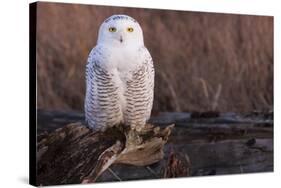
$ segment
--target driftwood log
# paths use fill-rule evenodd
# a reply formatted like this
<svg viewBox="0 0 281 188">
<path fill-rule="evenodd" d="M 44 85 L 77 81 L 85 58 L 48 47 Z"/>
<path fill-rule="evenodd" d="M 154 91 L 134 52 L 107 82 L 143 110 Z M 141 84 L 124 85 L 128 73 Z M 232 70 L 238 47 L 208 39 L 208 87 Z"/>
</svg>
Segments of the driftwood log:
<svg viewBox="0 0 281 188">
<path fill-rule="evenodd" d="M 38 164 L 38 185 L 55 184 L 88 183 L 95 182 L 99 176 L 113 164 L 127 164 L 137 166 L 145 166 L 153 164 L 163 159 L 164 155 L 163 148 L 171 132 L 172 124 L 163 129 L 161 129 L 150 124 L 146 124 L 145 128 L 138 132 L 122 126 L 108 129 L 104 132 L 95 132 L 84 125 L 80 123 L 72 123 L 60 128 L 49 134 L 43 134 L 39 137 L 37 158 Z"/>
<path fill-rule="evenodd" d="M 73 112 L 59 112 L 38 110 L 38 120 L 37 185 L 46 185 L 114 181 L 191 176 L 199 176 L 221 174 L 264 172 L 273 171 L 273 112 L 261 113 L 257 112 L 246 114 L 208 112 L 204 113 L 164 113 L 152 118 L 144 131 L 137 134 L 124 129 L 113 128 L 103 133 L 90 131 L 84 124 L 82 114 Z M 174 123 L 176 127 L 170 126 Z"/>
</svg>

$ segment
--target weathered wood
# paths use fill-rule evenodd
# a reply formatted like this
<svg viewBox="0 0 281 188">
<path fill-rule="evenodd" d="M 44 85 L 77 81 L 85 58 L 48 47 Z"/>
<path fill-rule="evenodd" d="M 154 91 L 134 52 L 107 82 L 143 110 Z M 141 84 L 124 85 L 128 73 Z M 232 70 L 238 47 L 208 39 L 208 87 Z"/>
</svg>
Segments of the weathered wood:
<svg viewBox="0 0 281 188">
<path fill-rule="evenodd" d="M 204 117 L 198 115 L 184 119 L 185 113 L 170 113 L 165 115 L 161 114 L 157 117 L 151 118 L 161 127 L 172 122 L 176 123 L 162 154 L 163 159 L 155 163 L 150 163 L 139 165 L 135 164 L 131 165 L 130 158 L 135 155 L 136 150 L 130 157 L 124 158 L 118 155 L 121 158 L 114 160 L 116 161 L 95 180 L 99 182 L 112 181 L 129 180 L 187 176 L 197 176 L 221 174 L 246 173 L 257 172 L 266 172 L 273 171 L 273 113 L 269 114 L 256 113 L 243 115 L 239 114 L 231 114 L 232 120 L 236 117 L 238 121 L 230 123 L 216 123 L 207 123 L 209 118 L 213 120 L 219 118 L 216 114 L 210 117 L 204 114 Z M 78 183 L 84 181 L 88 183 L 87 178 L 97 164 L 98 158 L 105 150 L 113 146 L 119 139 L 123 144 L 127 137 L 116 130 L 112 130 L 104 134 L 100 134 L 90 131 L 80 123 L 63 127 L 53 131 L 56 126 L 56 122 L 68 122 L 83 120 L 81 114 L 72 113 L 64 113 L 57 114 L 49 111 L 43 128 L 40 119 L 42 114 L 38 116 L 38 126 L 41 131 L 38 137 L 38 183 L 44 185 L 51 184 Z M 161 134 L 157 135 L 163 139 L 163 143 L 168 139 L 163 135 L 165 129 L 161 129 Z M 158 121 L 166 117 L 167 116 L 171 119 L 163 124 Z M 220 116 L 229 117 L 229 113 L 218 115 Z M 50 130 L 48 127 L 48 122 L 53 126 Z M 91 153 L 96 153 L 96 155 L 88 155 Z M 152 134 L 154 129 L 149 129 Z M 138 154 L 136 156 L 145 157 Z M 243 123 L 236 123 L 239 121 Z"/>
<path fill-rule="evenodd" d="M 112 136 L 108 137 L 103 134 L 99 134 L 91 131 L 84 126 L 82 126 L 78 123 L 79 124 L 70 124 L 62 128 L 60 128 L 49 134 L 42 135 L 38 141 L 37 168 L 37 185 L 49 185 L 73 183 L 77 183 L 81 182 L 83 177 L 88 175 L 91 171 L 95 165 L 100 154 L 115 143 L 117 140 L 121 140 L 120 134 L 112 134 Z M 90 157 L 84 154 L 90 153 L 94 153 Z"/>
<path fill-rule="evenodd" d="M 138 166 L 146 166 L 160 161 L 164 155 L 163 151 L 164 145 L 167 141 L 173 126 L 169 126 L 164 129 L 147 124 L 141 132 L 136 132 L 125 127 L 111 128 L 104 132 L 94 132 L 80 123 L 74 123 L 58 129 L 51 133 L 42 134 L 38 143 L 38 153 L 37 157 L 38 165 L 38 185 L 46 185 L 78 183 L 88 183 L 95 182 L 99 176 L 113 164 L 119 164 L 117 163 L 128 164 Z"/>
</svg>

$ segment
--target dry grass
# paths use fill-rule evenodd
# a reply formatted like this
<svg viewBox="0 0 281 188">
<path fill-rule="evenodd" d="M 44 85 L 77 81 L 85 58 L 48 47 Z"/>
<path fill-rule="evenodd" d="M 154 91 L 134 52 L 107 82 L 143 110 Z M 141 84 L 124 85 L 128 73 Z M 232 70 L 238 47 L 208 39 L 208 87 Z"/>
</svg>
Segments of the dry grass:
<svg viewBox="0 0 281 188">
<path fill-rule="evenodd" d="M 165 111 L 204 111 L 208 110 L 231 111 L 248 111 L 272 108 L 273 102 L 273 18 L 271 17 L 219 14 L 141 9 L 132 9 L 126 8 L 46 3 L 40 3 L 38 9 L 37 61 L 38 69 L 38 108 L 69 110 L 83 110 L 85 87 L 84 75 L 86 60 L 89 52 L 96 43 L 98 27 L 104 19 L 113 14 L 127 14 L 138 20 L 142 27 L 144 32 L 145 43 L 151 53 L 155 63 L 156 74 L 154 112 Z"/>
</svg>

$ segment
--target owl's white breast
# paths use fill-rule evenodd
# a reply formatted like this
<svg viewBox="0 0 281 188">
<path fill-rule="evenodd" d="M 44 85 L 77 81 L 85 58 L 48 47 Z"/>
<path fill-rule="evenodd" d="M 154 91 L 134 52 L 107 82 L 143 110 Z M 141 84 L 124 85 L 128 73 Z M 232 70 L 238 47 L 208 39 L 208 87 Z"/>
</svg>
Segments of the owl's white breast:
<svg viewBox="0 0 281 188">
<path fill-rule="evenodd" d="M 139 50 L 140 48 L 129 47 L 119 48 L 111 48 L 101 47 L 103 48 L 102 52 L 103 60 L 101 66 L 109 73 L 113 75 L 113 79 L 116 84 L 117 87 L 118 85 L 119 96 L 121 104 L 122 111 L 125 111 L 126 107 L 126 101 L 125 94 L 127 86 L 127 80 L 131 80 L 133 72 L 133 71 L 137 70 L 144 61 L 144 56 Z"/>
<path fill-rule="evenodd" d="M 140 55 L 137 48 L 132 48 L 126 47 L 128 48 L 119 48 L 111 49 L 109 53 L 110 53 L 108 57 L 109 57 L 109 63 L 112 68 L 115 68 L 122 72 L 127 72 L 133 70 L 139 66 L 142 61 L 140 61 L 139 57 Z"/>
</svg>

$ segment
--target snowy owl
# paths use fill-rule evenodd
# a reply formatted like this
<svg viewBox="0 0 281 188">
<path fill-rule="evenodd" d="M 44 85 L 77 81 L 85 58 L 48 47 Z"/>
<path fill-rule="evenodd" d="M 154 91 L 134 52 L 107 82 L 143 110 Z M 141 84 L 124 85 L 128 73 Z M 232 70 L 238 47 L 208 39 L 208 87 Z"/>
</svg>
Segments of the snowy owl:
<svg viewBox="0 0 281 188">
<path fill-rule="evenodd" d="M 85 108 L 85 115 L 88 126 L 93 129 L 99 131 L 104 131 L 109 127 L 117 126 L 121 123 L 129 127 L 133 130 L 140 131 L 144 126 L 150 116 L 153 102 L 154 88 L 154 71 L 153 62 L 150 53 L 144 45 L 143 34 L 142 30 L 138 22 L 130 16 L 124 15 L 113 15 L 104 21 L 101 25 L 99 29 L 97 44 L 91 51 L 89 55 L 86 67 L 86 85 Z"/>
</svg>

